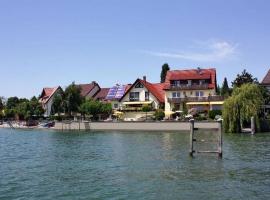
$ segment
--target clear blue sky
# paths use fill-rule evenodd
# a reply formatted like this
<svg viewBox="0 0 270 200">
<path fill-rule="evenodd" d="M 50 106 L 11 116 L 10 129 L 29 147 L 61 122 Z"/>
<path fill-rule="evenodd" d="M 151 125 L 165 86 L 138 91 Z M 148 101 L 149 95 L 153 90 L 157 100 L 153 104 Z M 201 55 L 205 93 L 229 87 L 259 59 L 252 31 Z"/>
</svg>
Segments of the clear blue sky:
<svg viewBox="0 0 270 200">
<path fill-rule="evenodd" d="M 86 83 L 95 80 L 103 87 L 109 87 L 117 83 L 133 83 L 136 78 L 145 75 L 149 81 L 158 82 L 160 78 L 160 70 L 163 63 L 167 62 L 172 69 L 216 67 L 218 75 L 218 80 L 220 84 L 225 76 L 230 81 L 245 68 L 261 81 L 270 66 L 270 1 L 266 0 L 185 0 L 166 0 L 162 1 L 154 0 L 46 0 L 0 0 L 0 96 L 10 96 L 29 97 L 40 94 L 42 87 L 59 85 L 66 86 L 73 81 L 77 83 Z"/>
</svg>

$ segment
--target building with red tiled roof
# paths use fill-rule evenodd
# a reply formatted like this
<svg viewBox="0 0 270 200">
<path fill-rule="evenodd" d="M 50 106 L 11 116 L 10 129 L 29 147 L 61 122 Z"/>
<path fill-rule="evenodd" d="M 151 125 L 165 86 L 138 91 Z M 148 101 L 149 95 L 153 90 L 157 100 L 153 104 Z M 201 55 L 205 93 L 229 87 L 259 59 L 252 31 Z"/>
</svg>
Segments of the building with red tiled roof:
<svg viewBox="0 0 270 200">
<path fill-rule="evenodd" d="M 156 83 L 151 83 L 146 80 L 146 76 L 142 79 L 138 79 L 132 84 L 119 101 L 120 101 L 120 110 L 124 112 L 125 114 L 124 118 L 127 120 L 137 120 L 140 118 L 145 116 L 145 112 L 142 112 L 142 107 L 145 105 L 149 105 L 152 111 L 153 111 L 164 106 L 164 97 L 165 93 L 163 89 L 163 84 L 159 83 L 155 84 Z"/>
<path fill-rule="evenodd" d="M 198 69 L 180 70 L 172 70 L 167 72 L 165 81 L 164 85 L 165 97 L 165 112 L 169 113 L 172 111 L 178 110 L 182 111 L 187 108 L 195 107 L 199 110 L 204 110 L 215 109 L 219 107 L 223 104 L 223 98 L 216 95 L 217 82 L 216 79 L 216 69 L 212 68 L 206 69 L 196 68 Z M 213 104 L 212 106 L 211 101 Z"/>
<path fill-rule="evenodd" d="M 80 84 L 76 85 L 81 89 L 81 96 L 87 98 L 92 98 L 100 91 L 100 87 L 99 84 L 94 81 L 88 84 Z"/>
<path fill-rule="evenodd" d="M 51 109 L 54 99 L 55 95 L 57 95 L 59 91 L 60 93 L 62 90 L 63 89 L 59 86 L 51 88 L 47 88 L 49 87 L 43 88 L 43 89 L 40 96 L 39 100 L 41 103 L 44 110 L 45 110 L 44 115 L 45 116 L 50 116 L 51 114 Z"/>
<path fill-rule="evenodd" d="M 100 88 L 100 89 L 96 94 L 94 97 L 94 100 L 101 101 L 107 100 L 106 99 L 107 95 L 110 89 L 111 88 Z"/>
<path fill-rule="evenodd" d="M 267 88 L 269 92 L 270 90 L 270 68 L 267 73 L 263 79 L 261 83 L 261 85 Z"/>
</svg>

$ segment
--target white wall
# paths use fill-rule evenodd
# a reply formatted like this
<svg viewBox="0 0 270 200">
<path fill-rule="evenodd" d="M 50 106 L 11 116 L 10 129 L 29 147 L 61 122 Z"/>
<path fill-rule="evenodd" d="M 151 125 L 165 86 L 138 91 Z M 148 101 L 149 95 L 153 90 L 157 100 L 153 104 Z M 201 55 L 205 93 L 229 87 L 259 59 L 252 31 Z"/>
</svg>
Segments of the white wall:
<svg viewBox="0 0 270 200">
<path fill-rule="evenodd" d="M 121 103 L 121 106 L 123 106 L 122 102 L 123 104 L 123 102 L 127 102 L 131 101 L 129 99 L 129 93 L 132 92 L 139 92 L 139 101 L 145 101 L 145 92 L 149 91 L 146 89 L 148 88 L 143 87 L 145 88 L 137 88 L 133 87 L 126 96 L 122 99 Z M 153 93 L 149 92 L 149 101 L 153 101 L 154 107 L 156 110 L 159 106 L 159 102 L 155 96 L 151 94 Z"/>
<path fill-rule="evenodd" d="M 58 92 L 61 90 L 59 88 L 52 96 L 46 104 L 45 103 L 43 108 L 45 109 L 44 116 L 50 116 L 51 115 L 51 111 L 52 105 L 53 104 L 55 95 L 59 93 Z"/>
<path fill-rule="evenodd" d="M 189 90 L 173 91 L 165 91 L 165 111 L 171 111 L 172 109 L 172 104 L 171 106 L 167 99 L 168 98 L 172 98 L 172 93 L 175 92 L 180 92 L 180 98 L 184 98 L 185 96 L 190 97 L 196 97 L 196 91 L 203 91 L 204 95 L 203 97 L 208 97 L 210 95 L 216 95 L 215 89 L 208 89 L 206 90 Z"/>
</svg>

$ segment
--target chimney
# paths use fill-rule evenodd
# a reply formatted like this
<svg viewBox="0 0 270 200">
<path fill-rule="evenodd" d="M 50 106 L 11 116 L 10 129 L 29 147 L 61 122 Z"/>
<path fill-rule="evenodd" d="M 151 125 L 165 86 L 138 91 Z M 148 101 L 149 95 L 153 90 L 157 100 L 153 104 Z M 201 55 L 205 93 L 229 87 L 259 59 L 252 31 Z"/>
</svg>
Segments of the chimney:
<svg viewBox="0 0 270 200">
<path fill-rule="evenodd" d="M 147 82 L 146 81 L 146 76 L 143 76 L 143 81 Z"/>
</svg>

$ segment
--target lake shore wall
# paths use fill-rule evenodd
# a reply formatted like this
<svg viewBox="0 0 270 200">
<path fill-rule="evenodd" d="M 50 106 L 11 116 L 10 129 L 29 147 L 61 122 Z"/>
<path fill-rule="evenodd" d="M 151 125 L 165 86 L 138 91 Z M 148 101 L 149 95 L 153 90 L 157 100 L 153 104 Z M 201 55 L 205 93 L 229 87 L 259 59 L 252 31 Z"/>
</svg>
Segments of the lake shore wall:
<svg viewBox="0 0 270 200">
<path fill-rule="evenodd" d="M 124 130 L 131 131 L 189 131 L 190 129 L 190 122 L 69 122 L 71 123 L 63 122 L 56 122 L 55 125 L 54 129 L 59 130 L 93 130 L 120 130 L 126 131 Z M 195 122 L 195 128 L 202 129 L 218 129 L 218 122 Z"/>
</svg>

